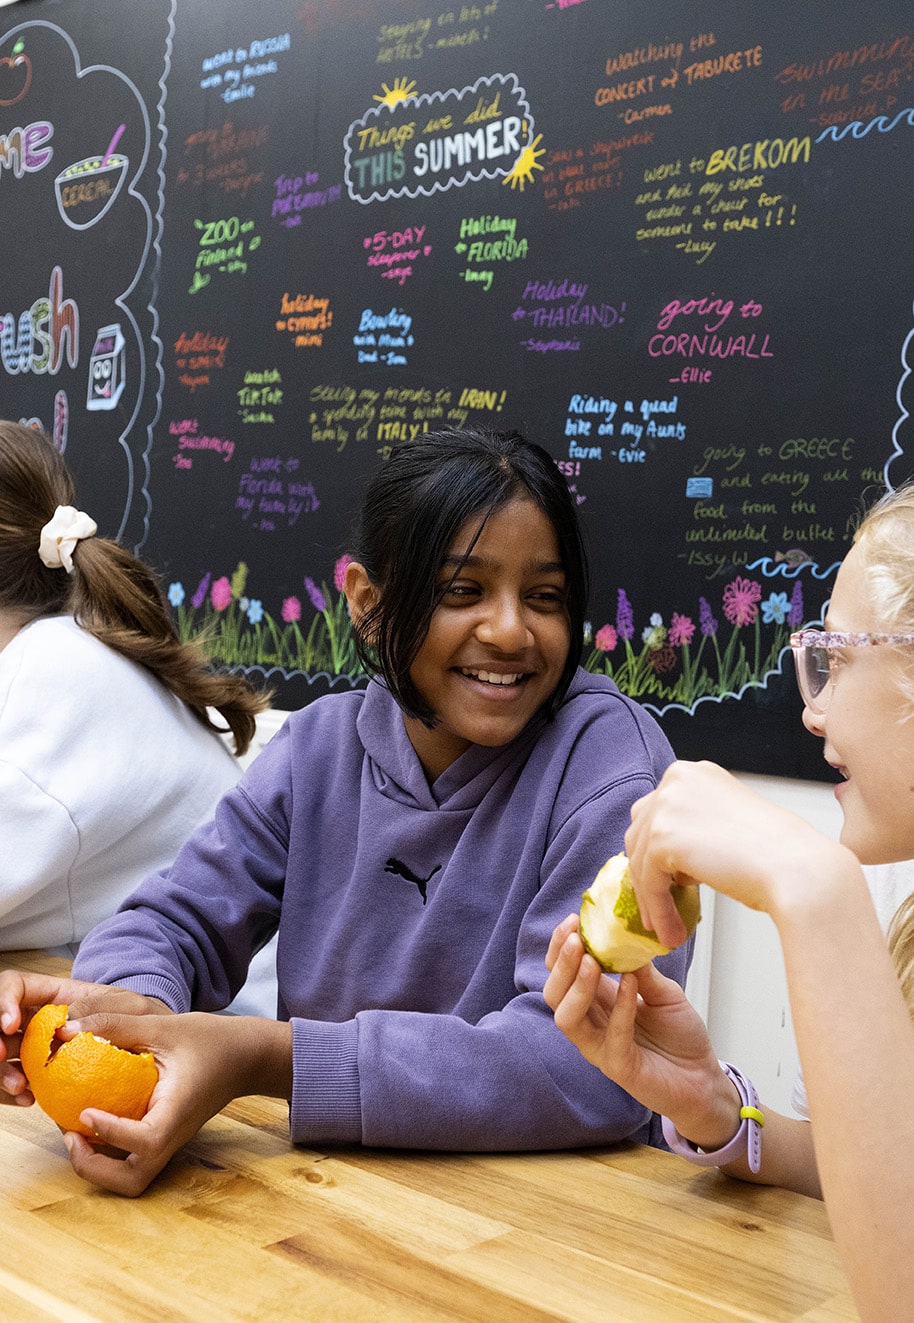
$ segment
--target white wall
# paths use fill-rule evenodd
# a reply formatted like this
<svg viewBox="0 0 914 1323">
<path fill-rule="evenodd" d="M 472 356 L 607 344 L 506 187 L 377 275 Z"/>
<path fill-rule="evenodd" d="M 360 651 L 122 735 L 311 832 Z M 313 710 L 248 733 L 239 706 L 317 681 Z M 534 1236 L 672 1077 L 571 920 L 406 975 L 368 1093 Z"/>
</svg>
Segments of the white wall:
<svg viewBox="0 0 914 1323">
<path fill-rule="evenodd" d="M 726 897 L 715 898 L 711 927 L 703 936 L 710 950 L 705 957 L 710 965 L 707 1006 L 704 1012 L 717 1055 L 740 1066 L 754 1081 L 761 1097 L 777 1110 L 790 1114 L 790 1095 L 798 1065 L 785 973 L 776 931 L 769 917 L 749 910 Z M 799 814 L 827 836 L 838 838 L 842 817 L 830 784 L 742 774 L 738 778 L 768 799 Z"/>
<path fill-rule="evenodd" d="M 743 1067 L 755 1083 L 760 1095 L 774 1107 L 790 1114 L 790 1094 L 798 1063 L 781 952 L 774 926 L 769 919 L 722 897 L 717 897 L 704 955 L 710 970 L 706 1008 L 697 1001 L 690 983 L 690 995 L 703 1011 L 718 1055 Z M 826 835 L 837 840 L 843 819 L 830 784 L 739 774 L 738 778 L 772 801 L 798 813 Z M 884 930 L 904 898 L 914 890 L 914 860 L 864 868 L 876 909 Z"/>
<path fill-rule="evenodd" d="M 246 767 L 251 763 L 280 728 L 289 713 L 285 711 L 271 708 L 259 714 L 256 719 L 257 728 L 254 738 L 248 751 L 241 760 L 242 767 Z M 230 738 L 227 738 L 228 747 L 232 748 Z"/>
</svg>

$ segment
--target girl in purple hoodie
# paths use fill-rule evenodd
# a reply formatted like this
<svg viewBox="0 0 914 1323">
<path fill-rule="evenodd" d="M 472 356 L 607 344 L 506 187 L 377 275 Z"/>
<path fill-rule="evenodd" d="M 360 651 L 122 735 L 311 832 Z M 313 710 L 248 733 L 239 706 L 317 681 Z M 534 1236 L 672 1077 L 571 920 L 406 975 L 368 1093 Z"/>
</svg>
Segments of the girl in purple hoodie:
<svg viewBox="0 0 914 1323">
<path fill-rule="evenodd" d="M 92 1183 L 127 1194 L 138 1194 L 203 1123 L 234 1098 L 255 1092 L 289 1099 L 291 1140 L 450 1150 L 531 1150 L 606 1144 L 625 1138 L 661 1143 L 658 1118 L 595 1070 L 557 1030 L 542 995 L 548 938 L 609 855 L 621 849 L 633 802 L 655 787 L 673 755 L 656 723 L 609 680 L 578 669 L 588 585 L 575 505 L 550 455 L 517 434 L 463 430 L 431 433 L 395 448 L 369 485 L 345 589 L 361 655 L 375 676 L 365 689 L 323 697 L 288 717 L 283 728 L 167 870 L 148 880 L 82 943 L 71 981 L 11 973 L 0 976 L 0 1095 L 7 1101 L 32 1101 L 15 1058 L 21 1029 L 33 1009 L 50 1000 L 70 1004 L 72 1018 L 62 1037 L 87 1027 L 125 1047 L 153 1050 L 161 1074 L 146 1118 L 135 1122 L 90 1109 L 83 1116 L 102 1144 L 128 1155 L 121 1160 L 75 1132 L 65 1137 L 74 1169 Z M 276 933 L 279 998 L 276 1021 L 213 1014 L 230 1004 L 255 953 Z M 658 963 L 682 984 L 692 949 L 687 945 Z"/>
</svg>

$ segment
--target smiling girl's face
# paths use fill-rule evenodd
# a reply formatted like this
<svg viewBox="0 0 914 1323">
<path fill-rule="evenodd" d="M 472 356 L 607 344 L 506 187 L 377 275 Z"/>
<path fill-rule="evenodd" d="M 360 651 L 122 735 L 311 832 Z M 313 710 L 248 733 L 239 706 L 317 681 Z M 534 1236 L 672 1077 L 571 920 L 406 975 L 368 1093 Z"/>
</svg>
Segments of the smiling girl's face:
<svg viewBox="0 0 914 1323">
<path fill-rule="evenodd" d="M 473 517 L 457 533 L 439 572 L 439 587 L 448 587 L 431 618 L 428 634 L 409 672 L 415 687 L 436 714 L 437 724 L 431 729 L 416 718 L 404 717 L 408 735 L 431 782 L 471 745 L 500 746 L 515 738 L 552 695 L 562 675 L 571 645 L 566 601 L 567 585 L 556 533 L 548 517 L 534 501 L 519 496 L 498 509 L 487 520 L 474 545 L 481 518 Z M 472 543 L 472 552 L 461 565 Z"/>
<path fill-rule="evenodd" d="M 844 818 L 840 839 L 866 865 L 914 858 L 914 715 L 900 685 L 903 665 L 910 664 L 914 650 L 909 646 L 875 646 L 850 647 L 838 650 L 833 657 L 833 682 L 826 712 L 821 716 L 804 707 L 803 720 L 809 730 L 824 739 L 824 757 L 844 778 L 835 790 Z M 840 567 L 826 617 L 827 630 L 876 633 L 890 631 L 893 624 L 878 616 L 872 601 L 872 583 L 867 571 L 865 540 L 854 544 Z"/>
</svg>

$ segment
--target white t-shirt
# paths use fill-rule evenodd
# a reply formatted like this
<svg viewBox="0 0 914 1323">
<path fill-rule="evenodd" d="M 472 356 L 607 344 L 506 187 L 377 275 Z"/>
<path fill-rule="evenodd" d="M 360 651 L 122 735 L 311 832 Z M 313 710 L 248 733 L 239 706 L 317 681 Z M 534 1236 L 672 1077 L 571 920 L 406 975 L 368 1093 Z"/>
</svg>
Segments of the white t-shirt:
<svg viewBox="0 0 914 1323">
<path fill-rule="evenodd" d="M 71 617 L 42 618 L 22 629 L 0 653 L 0 945 L 7 948 L 46 947 L 77 942 L 149 874 L 171 863 L 180 845 L 198 824 L 209 818 L 219 797 L 237 781 L 240 771 L 225 745 L 146 669 L 126 659 L 77 626 Z"/>
<path fill-rule="evenodd" d="M 72 952 L 91 927 L 110 914 L 149 875 L 170 865 L 184 840 L 211 816 L 218 799 L 237 782 L 242 769 L 218 735 L 208 729 L 149 671 L 108 648 L 65 615 L 40 619 L 20 630 L 0 653 L 0 949 L 67 947 Z M 247 1004 L 232 1009 L 276 1015 L 275 997 L 262 978 L 258 1007 Z"/>
<path fill-rule="evenodd" d="M 886 933 L 892 919 L 902 903 L 914 890 L 914 860 L 864 866 L 864 872 L 881 926 Z M 809 1110 L 804 1080 L 800 1068 L 793 1086 L 791 1097 L 791 1104 L 795 1112 L 804 1119 L 809 1120 Z"/>
</svg>

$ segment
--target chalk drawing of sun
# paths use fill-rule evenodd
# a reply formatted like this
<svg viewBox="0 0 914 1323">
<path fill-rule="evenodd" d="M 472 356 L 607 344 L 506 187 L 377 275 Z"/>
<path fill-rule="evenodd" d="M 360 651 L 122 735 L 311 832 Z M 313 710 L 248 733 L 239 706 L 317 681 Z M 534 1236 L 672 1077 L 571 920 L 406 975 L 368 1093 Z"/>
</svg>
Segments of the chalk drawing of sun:
<svg viewBox="0 0 914 1323">
<path fill-rule="evenodd" d="M 405 78 L 396 78 L 392 88 L 388 87 L 386 83 L 382 83 L 383 95 L 374 95 L 372 99 L 391 108 L 416 96 L 416 83 Z"/>
<path fill-rule="evenodd" d="M 541 140 L 543 134 L 539 134 L 530 145 L 524 148 L 511 170 L 502 181 L 503 185 L 510 183 L 512 191 L 518 184 L 522 193 L 527 182 L 532 182 L 534 169 L 543 170 L 543 166 L 535 158 L 544 154 L 546 149 L 536 149 Z"/>
</svg>

